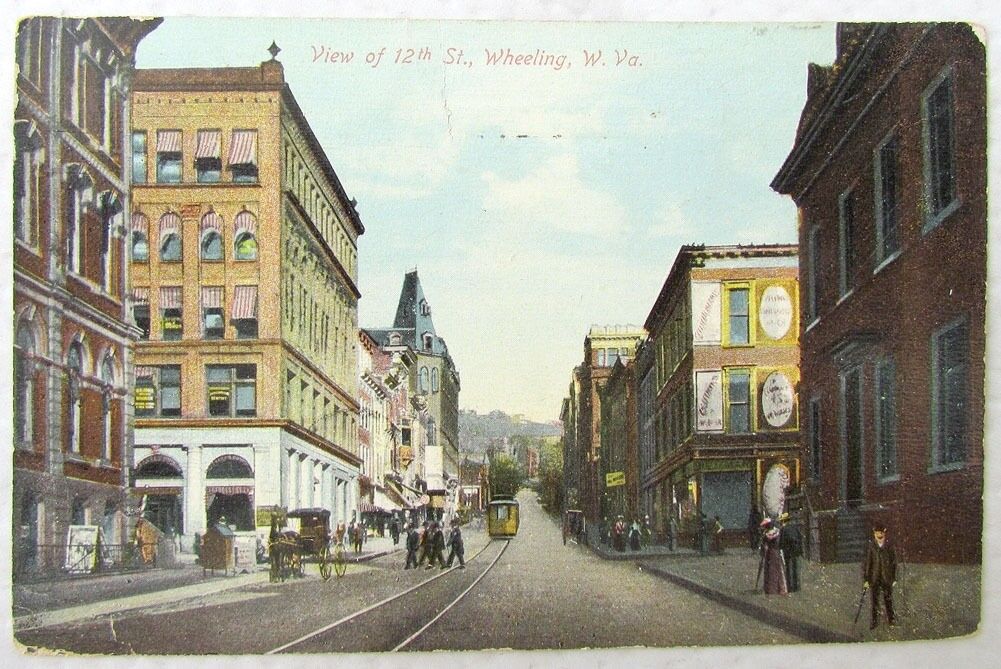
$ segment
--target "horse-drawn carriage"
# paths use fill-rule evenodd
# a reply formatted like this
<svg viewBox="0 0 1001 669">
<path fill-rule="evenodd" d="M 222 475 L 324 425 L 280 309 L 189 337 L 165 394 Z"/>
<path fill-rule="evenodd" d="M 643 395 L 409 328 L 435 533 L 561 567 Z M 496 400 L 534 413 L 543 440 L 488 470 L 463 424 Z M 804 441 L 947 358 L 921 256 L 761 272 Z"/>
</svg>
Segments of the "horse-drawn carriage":
<svg viewBox="0 0 1001 669">
<path fill-rule="evenodd" d="M 279 528 L 277 517 L 273 518 L 269 542 L 270 562 L 270 582 L 284 581 L 291 575 L 302 577 L 304 573 L 304 563 L 306 559 L 314 559 L 318 565 L 321 577 L 327 581 L 334 572 L 339 577 L 345 573 L 346 567 L 343 546 L 338 542 L 333 542 L 329 523 L 330 511 L 320 508 L 296 509 L 287 513 L 287 517 L 299 519 L 299 531 Z"/>
</svg>

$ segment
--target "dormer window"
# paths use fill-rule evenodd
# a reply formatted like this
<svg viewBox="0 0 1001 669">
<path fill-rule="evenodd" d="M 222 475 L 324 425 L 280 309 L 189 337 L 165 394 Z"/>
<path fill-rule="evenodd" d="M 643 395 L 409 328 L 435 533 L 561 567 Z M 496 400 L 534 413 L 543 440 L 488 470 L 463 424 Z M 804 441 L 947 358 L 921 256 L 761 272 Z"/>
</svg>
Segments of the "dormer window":
<svg viewBox="0 0 1001 669">
<path fill-rule="evenodd" d="M 389 338 L 389 342 L 390 346 L 400 346 L 402 343 L 401 335 L 397 333 L 392 333 Z"/>
<path fill-rule="evenodd" d="M 433 336 L 429 333 L 425 333 L 423 336 L 423 347 L 424 351 L 430 352 L 432 349 L 433 340 Z"/>
<path fill-rule="evenodd" d="M 422 299 L 419 304 L 420 311 L 421 315 L 426 316 L 430 316 L 431 312 L 430 307 L 427 302 L 427 301 Z"/>
</svg>

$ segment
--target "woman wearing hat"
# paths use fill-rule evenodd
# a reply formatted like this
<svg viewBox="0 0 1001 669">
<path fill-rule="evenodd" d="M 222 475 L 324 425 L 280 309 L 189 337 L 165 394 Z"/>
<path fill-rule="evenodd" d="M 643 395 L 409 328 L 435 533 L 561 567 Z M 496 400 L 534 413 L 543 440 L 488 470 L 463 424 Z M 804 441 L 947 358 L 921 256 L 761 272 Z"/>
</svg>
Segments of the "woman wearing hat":
<svg viewBox="0 0 1001 669">
<path fill-rule="evenodd" d="M 783 556 L 779 545 L 781 532 L 778 523 L 766 517 L 761 523 L 762 537 L 764 584 L 764 593 L 768 595 L 775 594 L 784 595 L 788 594 Z"/>
</svg>

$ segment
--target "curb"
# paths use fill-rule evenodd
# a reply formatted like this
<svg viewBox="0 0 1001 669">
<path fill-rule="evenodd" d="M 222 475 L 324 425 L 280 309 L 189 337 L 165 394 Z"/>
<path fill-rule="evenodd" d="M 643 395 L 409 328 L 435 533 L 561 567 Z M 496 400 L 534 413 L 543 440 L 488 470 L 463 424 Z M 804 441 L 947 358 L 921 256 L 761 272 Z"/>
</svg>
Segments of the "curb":
<svg viewBox="0 0 1001 669">
<path fill-rule="evenodd" d="M 818 643 L 852 643 L 860 641 L 860 638 L 837 632 L 787 615 L 724 593 L 677 574 L 647 563 L 637 562 L 638 566 L 656 576 L 669 581 L 692 592 L 742 613 L 808 641 Z"/>
</svg>

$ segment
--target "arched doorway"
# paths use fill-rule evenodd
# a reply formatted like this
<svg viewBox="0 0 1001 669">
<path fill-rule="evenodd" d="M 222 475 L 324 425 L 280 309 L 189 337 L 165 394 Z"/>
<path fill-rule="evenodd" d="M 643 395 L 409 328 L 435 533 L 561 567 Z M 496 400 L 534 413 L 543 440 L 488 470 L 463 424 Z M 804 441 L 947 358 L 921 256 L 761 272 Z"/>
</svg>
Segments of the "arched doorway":
<svg viewBox="0 0 1001 669">
<path fill-rule="evenodd" d="M 216 458 L 209 466 L 206 473 L 206 480 L 210 482 L 206 487 L 206 521 L 209 526 L 219 522 L 232 526 L 238 531 L 255 531 L 254 502 L 254 477 L 253 470 L 247 460 L 237 455 L 227 454 Z"/>
<path fill-rule="evenodd" d="M 183 514 L 182 495 L 183 475 L 179 465 L 170 458 L 162 455 L 153 455 L 138 463 L 135 474 L 137 491 L 143 494 L 142 517 L 166 534 L 181 534 L 183 530 Z"/>
</svg>

